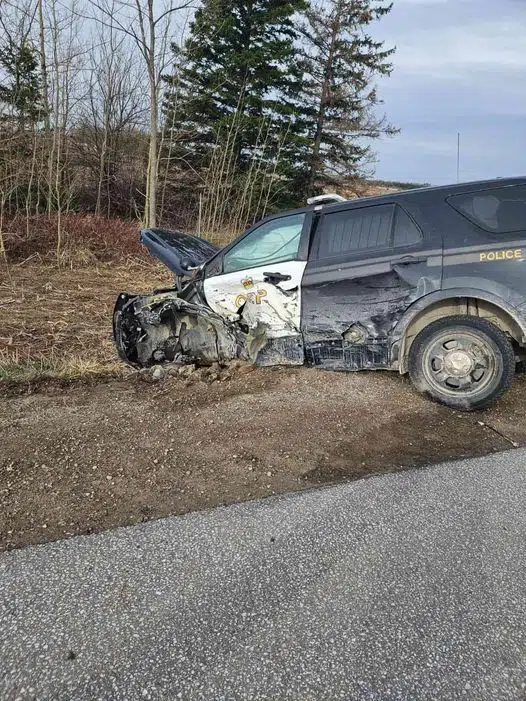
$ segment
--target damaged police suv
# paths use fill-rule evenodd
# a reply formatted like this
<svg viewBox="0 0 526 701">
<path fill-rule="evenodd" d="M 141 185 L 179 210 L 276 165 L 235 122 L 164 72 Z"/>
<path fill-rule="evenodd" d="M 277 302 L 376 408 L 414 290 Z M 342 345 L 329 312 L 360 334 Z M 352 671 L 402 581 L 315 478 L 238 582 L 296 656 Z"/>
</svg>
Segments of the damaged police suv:
<svg viewBox="0 0 526 701">
<path fill-rule="evenodd" d="M 409 374 L 417 390 L 455 409 L 472 410 L 486 407 L 509 387 L 526 342 L 526 177 L 411 190 L 349 201 L 333 195 L 312 199 L 306 208 L 267 217 L 223 249 L 188 234 L 152 229 L 141 231 L 141 241 L 177 275 L 174 288 L 145 295 L 120 294 L 114 312 L 114 335 L 121 358 L 138 368 L 163 363 L 223 363 L 238 357 L 261 365 L 307 365 L 332 370 L 387 369 Z"/>
</svg>

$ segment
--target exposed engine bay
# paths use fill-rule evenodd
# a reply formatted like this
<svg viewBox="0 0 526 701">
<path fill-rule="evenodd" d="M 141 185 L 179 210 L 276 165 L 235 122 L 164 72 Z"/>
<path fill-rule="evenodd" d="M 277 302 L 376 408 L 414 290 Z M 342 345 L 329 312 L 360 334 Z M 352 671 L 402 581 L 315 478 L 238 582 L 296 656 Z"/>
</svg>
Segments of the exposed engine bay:
<svg viewBox="0 0 526 701">
<path fill-rule="evenodd" d="M 269 327 L 260 321 L 250 321 L 250 303 L 245 303 L 236 318 L 221 316 L 199 301 L 194 293 L 192 301 L 185 300 L 177 290 L 166 290 L 147 295 L 136 295 L 120 294 L 114 312 L 114 337 L 121 358 L 135 367 L 145 367 L 165 363 L 188 364 L 211 364 L 215 362 L 223 364 L 235 359 L 249 360 L 259 365 L 286 364 L 303 364 L 303 351 L 300 334 L 279 338 L 269 338 Z"/>
</svg>

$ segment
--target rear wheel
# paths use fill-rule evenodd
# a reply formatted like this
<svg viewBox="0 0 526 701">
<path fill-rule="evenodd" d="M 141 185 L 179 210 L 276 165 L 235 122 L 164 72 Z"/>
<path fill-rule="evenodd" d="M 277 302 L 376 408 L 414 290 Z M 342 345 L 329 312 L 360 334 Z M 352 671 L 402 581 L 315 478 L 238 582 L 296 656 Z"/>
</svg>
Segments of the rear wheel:
<svg viewBox="0 0 526 701">
<path fill-rule="evenodd" d="M 434 400 L 459 410 L 469 411 L 484 408 L 500 397 L 511 385 L 515 370 L 515 356 L 512 346 L 505 334 L 491 322 L 478 317 L 459 315 L 444 318 L 430 324 L 419 333 L 412 344 L 409 357 L 409 371 L 412 382 L 418 390 Z"/>
</svg>

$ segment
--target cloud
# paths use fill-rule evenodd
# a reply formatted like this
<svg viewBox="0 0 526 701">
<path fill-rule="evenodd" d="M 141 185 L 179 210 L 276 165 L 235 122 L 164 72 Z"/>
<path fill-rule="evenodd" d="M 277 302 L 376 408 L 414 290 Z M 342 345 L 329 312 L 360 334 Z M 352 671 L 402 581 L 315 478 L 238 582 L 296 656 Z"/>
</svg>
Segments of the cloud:
<svg viewBox="0 0 526 701">
<path fill-rule="evenodd" d="M 526 93 L 525 87 L 526 64 L 526 0 L 499 0 L 499 10 L 495 12 L 495 0 L 395 0 L 393 11 L 378 23 L 374 36 L 386 42 L 386 46 L 397 45 L 397 51 L 393 58 L 394 70 L 391 77 L 379 81 L 379 94 L 384 100 L 384 109 L 390 121 L 402 129 L 401 135 L 377 143 L 378 160 L 377 177 L 448 183 L 456 177 L 456 133 L 462 132 L 462 177 L 472 179 L 526 172 Z"/>
<path fill-rule="evenodd" d="M 450 0 L 396 0 L 396 6 L 403 5 L 409 5 L 421 7 L 433 5 L 446 4 L 450 2 Z"/>
<path fill-rule="evenodd" d="M 464 80 L 469 77 L 469 72 L 491 69 L 494 73 L 495 69 L 521 72 L 526 70 L 526 36 L 524 26 L 510 20 L 501 19 L 474 23 L 468 28 L 455 26 L 445 28 L 439 32 L 434 29 L 416 31 L 399 43 L 394 61 L 395 71 L 416 75 L 425 75 L 429 77 L 447 77 L 452 80 Z"/>
</svg>

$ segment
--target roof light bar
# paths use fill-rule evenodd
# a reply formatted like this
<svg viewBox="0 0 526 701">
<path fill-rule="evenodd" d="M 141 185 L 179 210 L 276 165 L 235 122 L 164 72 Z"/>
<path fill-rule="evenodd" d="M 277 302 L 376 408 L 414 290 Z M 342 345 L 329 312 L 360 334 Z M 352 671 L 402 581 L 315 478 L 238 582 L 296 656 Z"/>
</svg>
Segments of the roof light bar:
<svg viewBox="0 0 526 701">
<path fill-rule="evenodd" d="M 325 194 L 309 198 L 307 201 L 307 205 L 319 205 L 335 203 L 341 202 L 345 202 L 346 200 L 345 198 L 335 193 Z"/>
</svg>

